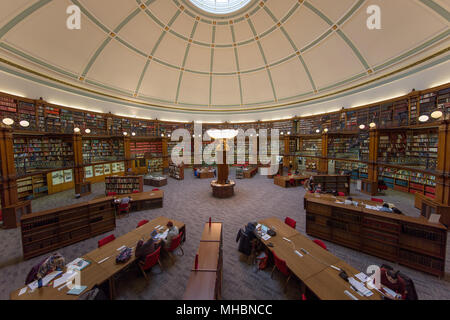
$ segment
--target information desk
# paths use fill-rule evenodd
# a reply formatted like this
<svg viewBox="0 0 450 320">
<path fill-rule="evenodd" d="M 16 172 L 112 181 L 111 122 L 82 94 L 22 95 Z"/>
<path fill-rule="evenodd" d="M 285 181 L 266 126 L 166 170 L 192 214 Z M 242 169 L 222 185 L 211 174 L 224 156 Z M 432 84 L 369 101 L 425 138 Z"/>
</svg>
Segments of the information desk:
<svg viewBox="0 0 450 320">
<path fill-rule="evenodd" d="M 167 185 L 167 178 L 165 177 L 159 177 L 148 175 L 149 176 L 144 176 L 144 185 L 152 186 L 157 187 L 161 187 Z"/>
<path fill-rule="evenodd" d="M 301 185 L 301 181 L 305 181 L 305 180 L 310 178 L 310 175 L 293 175 L 289 176 L 275 176 L 274 179 L 274 184 L 280 186 L 284 188 L 291 186 L 290 181 L 292 179 L 294 179 L 295 186 L 297 186 Z"/>
<path fill-rule="evenodd" d="M 222 277 L 222 266 L 223 262 L 222 251 L 222 223 L 214 222 L 212 224 L 206 223 L 204 229 L 197 254 L 198 254 L 198 261 L 197 270 L 195 267 L 195 259 L 183 298 L 183 300 L 213 300 L 220 299 L 221 295 Z"/>
<path fill-rule="evenodd" d="M 131 203 L 131 207 L 130 211 L 139 211 L 152 209 L 157 208 L 163 208 L 164 190 L 159 190 L 157 191 L 153 191 L 138 193 L 116 196 L 114 197 L 117 202 L 121 199 L 127 197 L 131 198 L 130 203 Z"/>
<path fill-rule="evenodd" d="M 258 168 L 256 167 L 246 167 L 248 168 L 243 168 L 243 172 L 244 178 L 252 178 L 257 174 L 258 170 Z"/>
<path fill-rule="evenodd" d="M 441 277 L 445 276 L 445 266 L 447 235 L 447 228 L 440 223 L 432 223 L 422 217 L 413 217 L 369 209 L 360 203 L 358 206 L 336 203 L 336 199 L 343 201 L 344 197 L 333 197 L 329 195 L 313 194 L 306 194 L 304 199 L 306 211 L 306 231 L 309 235 L 320 238 L 366 253 Z"/>
<path fill-rule="evenodd" d="M 184 223 L 164 217 L 159 217 L 101 247 L 96 249 L 81 257 L 92 263 L 80 272 L 81 278 L 81 285 L 88 287 L 82 294 L 92 289 L 95 286 L 109 281 L 110 297 L 114 299 L 115 291 L 114 278 L 113 276 L 126 268 L 137 260 L 135 257 L 134 252 L 137 242 L 141 239 L 147 241 L 150 237 L 150 235 L 157 226 L 165 226 L 161 233 L 167 229 L 166 225 L 169 220 L 184 234 L 183 241 L 185 241 L 186 229 Z M 79 296 L 67 295 L 69 289 L 66 287 L 60 290 L 52 287 L 42 287 L 33 292 L 28 288 L 26 293 L 19 296 L 20 289 L 13 291 L 10 295 L 10 300 L 74 300 L 79 298 Z M 133 248 L 132 256 L 128 262 L 121 264 L 116 264 L 115 259 L 119 252 L 117 249 L 123 246 Z"/>
<path fill-rule="evenodd" d="M 373 290 L 373 295 L 369 297 L 361 296 L 351 288 L 350 284 L 341 278 L 338 271 L 329 266 L 332 265 L 340 267 L 345 271 L 350 278 L 359 272 L 346 264 L 328 251 L 319 246 L 309 239 L 277 218 L 269 218 L 258 222 L 261 224 L 273 228 L 277 234 L 266 241 L 262 239 L 261 240 L 266 246 L 271 252 L 275 252 L 279 258 L 285 260 L 288 267 L 292 272 L 303 284 L 303 294 L 307 286 L 319 299 L 330 300 L 351 300 L 351 298 L 344 293 L 346 290 L 361 300 L 381 300 L 381 295 Z M 302 247 L 310 254 L 305 254 L 301 257 L 294 252 L 296 250 L 301 252 Z M 267 246 L 268 243 L 272 243 L 273 247 Z M 291 241 L 286 241 L 283 237 Z"/>
</svg>

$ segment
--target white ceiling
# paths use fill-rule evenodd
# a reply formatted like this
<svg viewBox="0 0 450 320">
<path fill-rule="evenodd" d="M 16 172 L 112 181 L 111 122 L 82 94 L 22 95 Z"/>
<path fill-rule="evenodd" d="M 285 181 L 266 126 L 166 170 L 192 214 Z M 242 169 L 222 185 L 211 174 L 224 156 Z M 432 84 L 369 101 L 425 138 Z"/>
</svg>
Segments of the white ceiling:
<svg viewBox="0 0 450 320">
<path fill-rule="evenodd" d="M 0 57 L 10 68 L 25 67 L 21 71 L 50 81 L 63 83 L 65 88 L 76 88 L 86 93 L 120 99 L 160 110 L 230 114 L 240 114 L 244 111 L 274 112 L 285 105 L 304 105 L 304 102 L 352 90 L 373 81 L 388 78 L 439 57 L 448 56 L 450 26 L 449 17 L 450 0 L 338 0 L 280 0 L 252 1 L 243 9 L 235 13 L 217 16 L 200 10 L 187 0 L 1 0 L 0 5 Z M 366 27 L 367 7 L 374 4 L 381 8 L 382 30 L 370 30 Z M 66 29 L 67 7 L 76 4 L 82 9 L 81 30 Z M 297 107 L 295 114 L 301 114 L 301 107 Z"/>
</svg>

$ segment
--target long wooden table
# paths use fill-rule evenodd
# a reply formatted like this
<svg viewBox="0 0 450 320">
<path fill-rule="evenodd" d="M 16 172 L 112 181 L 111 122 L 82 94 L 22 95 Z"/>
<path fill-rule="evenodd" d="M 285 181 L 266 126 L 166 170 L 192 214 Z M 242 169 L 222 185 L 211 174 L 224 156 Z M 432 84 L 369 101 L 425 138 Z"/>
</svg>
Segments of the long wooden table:
<svg viewBox="0 0 450 320">
<path fill-rule="evenodd" d="M 271 252 L 275 252 L 278 257 L 286 261 L 287 266 L 298 279 L 302 281 L 303 291 L 307 286 L 319 299 L 330 300 L 350 300 L 352 299 L 343 292 L 346 290 L 361 300 L 377 300 L 381 299 L 381 295 L 375 291 L 373 295 L 369 297 L 361 296 L 351 288 L 350 284 L 341 278 L 338 271 L 330 267 L 331 264 L 345 270 L 350 278 L 359 272 L 338 258 L 328 251 L 323 249 L 305 236 L 287 225 L 277 218 L 269 218 L 258 222 L 261 224 L 268 226 L 276 231 L 276 235 L 267 240 L 261 240 Z M 303 254 L 303 257 L 298 256 L 295 252 L 296 249 Z M 310 254 L 304 254 L 301 250 L 303 248 Z M 290 242 L 284 240 L 283 237 L 292 241 Z M 272 243 L 273 247 L 268 246 L 268 243 Z"/>
<path fill-rule="evenodd" d="M 80 272 L 81 280 L 81 285 L 88 286 L 84 293 L 90 290 L 95 286 L 109 281 L 110 297 L 114 299 L 115 293 L 114 276 L 137 260 L 134 254 L 134 250 L 138 241 L 142 239 L 146 242 L 157 225 L 166 227 L 166 225 L 169 220 L 184 234 L 183 241 L 185 241 L 186 232 L 185 223 L 165 217 L 159 217 L 138 228 L 133 230 L 109 243 L 82 256 L 82 258 L 92 263 Z M 69 289 L 66 287 L 61 290 L 51 287 L 42 287 L 31 293 L 29 287 L 24 295 L 18 296 L 20 289 L 13 291 L 10 295 L 10 300 L 74 300 L 79 298 L 79 296 L 67 295 Z M 120 264 L 115 264 L 115 259 L 119 252 L 117 249 L 122 247 L 123 245 L 134 249 L 131 257 L 126 263 Z"/>
<path fill-rule="evenodd" d="M 256 167 L 250 167 L 248 168 L 244 168 L 243 171 L 244 178 L 249 179 L 247 178 L 252 178 L 257 174 L 258 170 L 258 168 Z"/>
<path fill-rule="evenodd" d="M 219 299 L 221 295 L 222 273 L 222 223 L 212 222 L 210 227 L 209 223 L 205 224 L 197 255 L 198 253 L 198 268 L 195 270 L 195 260 L 192 269 L 183 298 L 183 300 L 212 300 Z"/>
<path fill-rule="evenodd" d="M 284 188 L 288 188 L 286 187 L 290 186 L 290 180 L 293 179 L 294 179 L 295 183 L 295 186 L 299 186 L 301 184 L 300 182 L 310 178 L 310 175 L 292 175 L 290 176 L 275 176 L 274 179 L 274 184 L 280 186 Z"/>
<path fill-rule="evenodd" d="M 198 170 L 197 173 L 199 178 L 202 179 L 214 178 L 214 170 Z"/>
</svg>

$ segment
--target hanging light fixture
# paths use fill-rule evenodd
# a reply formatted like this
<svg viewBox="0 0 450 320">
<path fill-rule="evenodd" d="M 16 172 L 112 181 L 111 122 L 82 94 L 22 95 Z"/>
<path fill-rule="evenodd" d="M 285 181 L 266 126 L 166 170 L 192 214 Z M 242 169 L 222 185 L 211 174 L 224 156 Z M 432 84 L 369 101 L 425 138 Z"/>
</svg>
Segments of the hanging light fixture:
<svg viewBox="0 0 450 320">
<path fill-rule="evenodd" d="M 26 120 L 23 120 L 19 122 L 20 126 L 25 127 L 29 127 L 30 123 Z"/>
<path fill-rule="evenodd" d="M 77 133 L 79 133 L 81 131 L 80 128 L 76 127 L 75 129 L 74 127 L 74 132 Z"/>
<path fill-rule="evenodd" d="M 14 124 L 14 120 L 10 118 L 5 118 L 2 120 L 3 124 L 10 126 Z"/>
<path fill-rule="evenodd" d="M 419 121 L 422 122 L 427 122 L 429 120 L 429 116 L 427 115 L 423 115 L 419 117 Z"/>
<path fill-rule="evenodd" d="M 375 128 L 376 127 L 376 123 L 373 122 L 369 124 L 370 129 L 371 128 Z"/>
<path fill-rule="evenodd" d="M 91 132 L 91 130 L 89 129 L 85 129 L 85 133 L 88 134 L 92 133 Z"/>
<path fill-rule="evenodd" d="M 443 113 L 441 110 L 438 110 L 434 111 L 432 114 L 431 112 L 431 117 L 434 119 L 440 119 L 438 118 L 442 117 Z"/>
<path fill-rule="evenodd" d="M 365 129 L 365 125 L 363 124 L 362 124 L 358 127 L 362 130 Z"/>
</svg>

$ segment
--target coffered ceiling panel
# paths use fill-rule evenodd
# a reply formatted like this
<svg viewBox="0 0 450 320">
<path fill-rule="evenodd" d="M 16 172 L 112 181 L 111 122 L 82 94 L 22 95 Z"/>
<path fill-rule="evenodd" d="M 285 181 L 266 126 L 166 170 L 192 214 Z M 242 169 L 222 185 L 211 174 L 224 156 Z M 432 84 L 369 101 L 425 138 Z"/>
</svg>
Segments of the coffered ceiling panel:
<svg viewBox="0 0 450 320">
<path fill-rule="evenodd" d="M 1 0 L 0 5 L 0 61 L 9 67 L 24 70 L 36 77 L 62 82 L 68 88 L 75 87 L 85 93 L 124 99 L 142 106 L 180 112 L 241 112 L 264 108 L 264 111 L 295 105 L 363 87 L 399 73 L 405 73 L 430 60 L 449 57 L 450 13 L 450 0 L 252 0 L 243 8 L 231 13 L 219 15 L 204 11 L 188 0 Z M 69 30 L 66 26 L 67 15 L 66 10 L 69 5 L 78 5 L 81 11 L 81 30 Z M 368 5 L 378 5 L 381 10 L 381 30 L 367 29 Z"/>
</svg>

